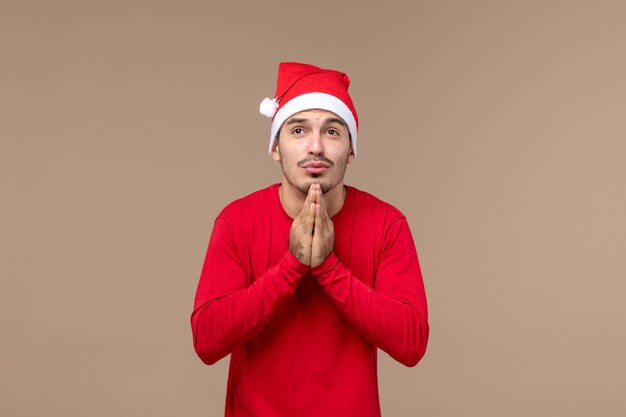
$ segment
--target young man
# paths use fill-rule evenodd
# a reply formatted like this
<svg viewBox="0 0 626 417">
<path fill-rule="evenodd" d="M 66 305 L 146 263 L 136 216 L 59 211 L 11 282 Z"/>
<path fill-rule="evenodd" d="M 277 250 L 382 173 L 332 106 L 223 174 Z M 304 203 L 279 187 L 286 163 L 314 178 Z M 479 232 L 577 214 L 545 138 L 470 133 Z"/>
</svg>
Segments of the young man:
<svg viewBox="0 0 626 417">
<path fill-rule="evenodd" d="M 225 416 L 380 417 L 376 362 L 378 347 L 406 366 L 415 366 L 425 353 L 429 332 L 426 297 L 415 247 L 406 219 L 396 208 L 343 182 L 346 168 L 356 156 L 358 117 L 348 92 L 349 80 L 346 74 L 299 63 L 281 63 L 275 99 L 264 99 L 260 111 L 272 119 L 269 151 L 282 168 L 282 181 L 229 204 L 216 218 L 198 287 L 191 322 L 196 352 L 205 363 L 211 364 L 231 353 Z"/>
</svg>

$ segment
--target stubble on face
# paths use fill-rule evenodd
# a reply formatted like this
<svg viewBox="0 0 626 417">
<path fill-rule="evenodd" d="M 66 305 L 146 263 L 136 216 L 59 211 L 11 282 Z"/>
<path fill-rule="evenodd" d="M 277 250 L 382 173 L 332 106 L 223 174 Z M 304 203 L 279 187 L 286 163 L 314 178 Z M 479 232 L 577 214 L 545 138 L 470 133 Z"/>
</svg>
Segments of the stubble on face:
<svg viewBox="0 0 626 417">
<path fill-rule="evenodd" d="M 304 195 L 308 193 L 311 184 L 319 182 L 323 195 L 339 184 L 344 178 L 347 167 L 349 154 L 346 157 L 338 161 L 337 172 L 339 180 L 335 183 L 329 181 L 320 180 L 323 178 L 323 174 L 309 174 L 312 179 L 310 182 L 301 183 L 299 184 L 294 174 L 290 171 L 288 163 L 282 157 L 280 160 L 281 169 L 285 177 L 290 184 Z M 323 156 L 308 156 L 310 157 L 297 162 L 296 165 L 300 168 L 307 163 L 312 162 L 321 162 L 327 164 L 331 170 L 335 165 L 335 163 L 329 159 Z M 277 137 L 276 147 L 277 145 L 280 151 L 281 144 Z M 280 155 L 284 155 L 282 151 Z"/>
</svg>

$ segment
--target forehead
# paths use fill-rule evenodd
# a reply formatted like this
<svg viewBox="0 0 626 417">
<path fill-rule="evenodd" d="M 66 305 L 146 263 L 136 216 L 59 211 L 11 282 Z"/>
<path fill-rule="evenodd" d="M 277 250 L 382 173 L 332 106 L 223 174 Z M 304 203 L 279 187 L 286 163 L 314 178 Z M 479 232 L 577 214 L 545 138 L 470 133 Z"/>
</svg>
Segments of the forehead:
<svg viewBox="0 0 626 417">
<path fill-rule="evenodd" d="M 329 119 L 334 119 L 342 124 L 346 126 L 345 121 L 339 116 L 333 112 L 321 109 L 310 109 L 301 111 L 290 116 L 285 122 L 285 124 L 289 123 L 293 119 L 304 119 L 317 122 L 324 122 Z"/>
</svg>

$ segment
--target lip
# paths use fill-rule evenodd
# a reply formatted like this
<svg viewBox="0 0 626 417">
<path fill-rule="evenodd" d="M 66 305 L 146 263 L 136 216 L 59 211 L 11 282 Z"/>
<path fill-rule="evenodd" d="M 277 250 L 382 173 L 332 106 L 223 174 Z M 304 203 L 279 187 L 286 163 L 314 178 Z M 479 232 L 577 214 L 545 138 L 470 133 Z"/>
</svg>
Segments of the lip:
<svg viewBox="0 0 626 417">
<path fill-rule="evenodd" d="M 308 167 L 317 168 L 328 168 L 328 164 L 321 162 L 315 161 L 311 161 L 313 162 L 309 162 L 303 165 L 304 168 L 310 168 Z"/>
<path fill-rule="evenodd" d="M 330 168 L 330 164 L 326 163 L 327 162 L 316 160 L 312 160 L 314 161 L 309 161 L 302 165 L 302 168 L 306 171 L 311 174 L 321 174 L 323 173 Z"/>
<path fill-rule="evenodd" d="M 320 174 L 324 172 L 328 169 L 328 166 L 321 164 L 318 166 L 308 165 L 304 167 L 305 170 L 310 173 L 315 174 Z"/>
</svg>

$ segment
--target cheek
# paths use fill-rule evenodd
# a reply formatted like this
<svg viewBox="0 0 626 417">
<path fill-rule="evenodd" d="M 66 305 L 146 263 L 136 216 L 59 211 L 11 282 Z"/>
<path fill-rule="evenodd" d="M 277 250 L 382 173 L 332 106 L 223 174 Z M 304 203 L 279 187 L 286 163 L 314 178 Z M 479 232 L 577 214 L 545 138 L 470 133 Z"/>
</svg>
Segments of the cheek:
<svg viewBox="0 0 626 417">
<path fill-rule="evenodd" d="M 336 155 L 334 159 L 337 162 L 342 164 L 340 165 L 344 165 L 351 162 L 353 158 L 353 156 L 350 150 L 350 148 L 346 148 L 342 146 L 335 149 L 334 155 Z"/>
<path fill-rule="evenodd" d="M 302 145 L 297 143 L 291 143 L 287 144 L 283 143 L 279 148 L 280 154 L 280 158 L 285 161 L 293 161 L 298 159 L 298 155 L 301 155 L 302 151 Z"/>
</svg>

